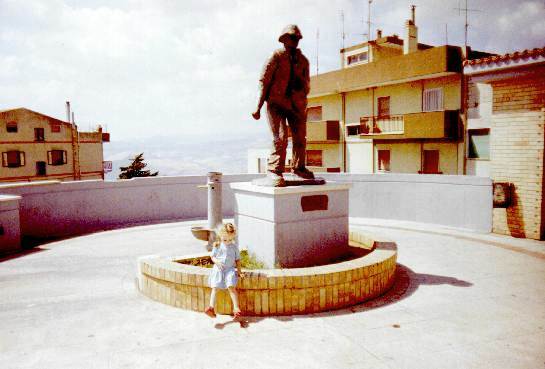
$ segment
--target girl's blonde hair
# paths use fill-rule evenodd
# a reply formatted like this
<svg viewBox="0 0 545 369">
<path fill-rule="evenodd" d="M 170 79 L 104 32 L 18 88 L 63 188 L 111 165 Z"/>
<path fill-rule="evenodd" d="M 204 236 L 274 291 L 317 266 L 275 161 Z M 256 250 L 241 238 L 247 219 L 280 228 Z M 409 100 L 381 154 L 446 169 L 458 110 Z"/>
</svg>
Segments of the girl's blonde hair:
<svg viewBox="0 0 545 369">
<path fill-rule="evenodd" d="M 222 240 L 225 240 L 232 241 L 235 239 L 236 235 L 236 227 L 231 223 L 226 223 L 219 227 L 219 228 L 216 233 L 216 239 L 214 243 L 215 247 L 219 246 Z"/>
</svg>

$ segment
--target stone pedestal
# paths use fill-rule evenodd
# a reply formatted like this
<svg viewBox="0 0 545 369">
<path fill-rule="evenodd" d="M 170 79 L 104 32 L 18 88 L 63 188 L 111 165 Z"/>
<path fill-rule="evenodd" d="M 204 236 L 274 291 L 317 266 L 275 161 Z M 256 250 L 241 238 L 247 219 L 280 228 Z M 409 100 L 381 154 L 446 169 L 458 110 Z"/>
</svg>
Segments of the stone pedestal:
<svg viewBox="0 0 545 369">
<path fill-rule="evenodd" d="M 303 186 L 278 188 L 257 186 L 247 182 L 231 184 L 235 197 L 235 221 L 237 225 L 239 247 L 253 253 L 269 267 L 279 266 L 286 267 L 302 267 L 325 263 L 348 252 L 348 208 L 349 190 L 351 184 L 330 183 L 317 186 Z"/>
</svg>

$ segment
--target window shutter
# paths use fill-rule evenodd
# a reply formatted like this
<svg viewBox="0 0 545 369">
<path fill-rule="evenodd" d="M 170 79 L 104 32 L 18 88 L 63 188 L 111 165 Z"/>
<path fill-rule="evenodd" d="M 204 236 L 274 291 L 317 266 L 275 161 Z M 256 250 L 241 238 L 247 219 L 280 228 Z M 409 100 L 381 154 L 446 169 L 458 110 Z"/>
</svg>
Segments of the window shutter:
<svg viewBox="0 0 545 369">
<path fill-rule="evenodd" d="M 19 156 L 20 166 L 24 166 L 25 164 L 25 153 L 23 152 L 19 152 Z"/>
<path fill-rule="evenodd" d="M 48 151 L 47 153 L 48 161 L 48 165 L 52 165 L 53 164 L 52 161 L 52 151 Z"/>
<path fill-rule="evenodd" d="M 67 151 L 64 150 L 63 153 L 63 164 L 66 164 L 67 162 Z"/>
<path fill-rule="evenodd" d="M 7 167 L 8 165 L 8 154 L 7 152 L 3 152 L 2 155 L 2 165 L 3 167 Z"/>
<path fill-rule="evenodd" d="M 423 111 L 427 112 L 434 111 L 438 111 L 443 110 L 443 105 L 442 88 L 436 88 L 432 89 L 424 90 L 423 99 Z"/>
</svg>

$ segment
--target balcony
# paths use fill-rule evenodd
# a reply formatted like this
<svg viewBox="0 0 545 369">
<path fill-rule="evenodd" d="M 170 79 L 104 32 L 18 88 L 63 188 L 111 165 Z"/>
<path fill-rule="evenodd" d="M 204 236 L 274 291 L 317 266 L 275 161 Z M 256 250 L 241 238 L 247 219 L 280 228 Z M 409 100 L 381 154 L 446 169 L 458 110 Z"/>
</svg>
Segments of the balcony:
<svg viewBox="0 0 545 369">
<path fill-rule="evenodd" d="M 397 116 L 377 117 L 362 117 L 360 120 L 360 136 L 378 135 L 391 134 L 404 134 L 404 119 L 403 115 L 395 115 Z"/>
<path fill-rule="evenodd" d="M 311 121 L 307 122 L 307 143 L 338 143 L 340 140 L 340 125 L 338 120 L 326 120 L 324 121 Z"/>
<path fill-rule="evenodd" d="M 459 124 L 458 125 L 459 113 L 457 109 L 450 111 L 443 111 L 412 113 L 408 114 L 384 117 L 362 117 L 360 121 L 359 136 L 363 138 L 384 139 L 404 139 L 449 138 L 454 139 L 458 138 L 458 134 Z M 347 126 L 347 135 L 350 136 L 348 129 L 352 126 Z M 356 130 L 352 127 L 352 134 Z"/>
</svg>

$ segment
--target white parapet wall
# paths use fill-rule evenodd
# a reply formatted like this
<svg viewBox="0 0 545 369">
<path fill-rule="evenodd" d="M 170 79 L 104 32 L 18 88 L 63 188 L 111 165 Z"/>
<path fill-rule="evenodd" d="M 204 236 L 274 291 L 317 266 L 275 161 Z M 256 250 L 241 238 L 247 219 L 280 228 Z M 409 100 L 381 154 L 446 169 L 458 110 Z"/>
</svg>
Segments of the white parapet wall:
<svg viewBox="0 0 545 369">
<path fill-rule="evenodd" d="M 0 194 L 20 195 L 21 235 L 36 238 L 62 237 L 88 233 L 105 229 L 124 227 L 132 225 L 186 219 L 207 218 L 207 189 L 200 187 L 207 183 L 207 176 L 178 176 L 176 177 L 153 177 L 114 181 L 91 180 L 66 182 L 50 181 L 0 185 Z M 223 207 L 225 216 L 232 216 L 234 195 L 229 186 L 223 186 Z M 249 181 L 257 175 L 231 175 L 223 177 L 225 182 L 234 182 Z"/>
<path fill-rule="evenodd" d="M 492 182 L 490 178 L 482 177 L 454 175 L 385 174 L 334 174 L 329 173 L 321 175 L 329 181 L 351 182 L 349 217 L 360 217 L 397 220 L 436 224 L 479 232 L 489 233 L 492 229 Z"/>
<path fill-rule="evenodd" d="M 20 216 L 21 236 L 43 238 L 70 236 L 138 224 L 165 222 L 186 219 L 205 219 L 207 215 L 207 190 L 199 187 L 205 185 L 207 180 L 204 176 L 152 177 L 118 181 L 104 181 L 98 180 L 66 182 L 50 181 L 0 185 L 0 194 L 21 196 L 19 212 L 11 211 L 11 217 Z M 321 173 L 328 181 L 351 182 L 349 216 L 401 220 L 436 224 L 482 232 L 490 232 L 492 223 L 492 184 L 489 178 L 462 176 L 395 174 L 341 174 Z M 234 213 L 234 195 L 229 185 L 223 185 L 223 217 L 232 217 Z M 261 175 L 255 174 L 223 175 L 224 183 L 249 181 Z"/>
</svg>

